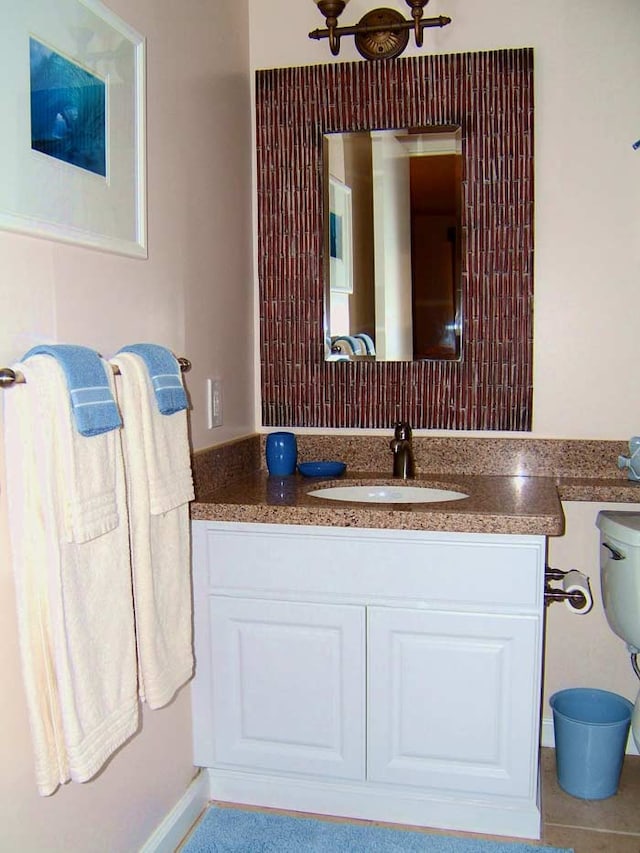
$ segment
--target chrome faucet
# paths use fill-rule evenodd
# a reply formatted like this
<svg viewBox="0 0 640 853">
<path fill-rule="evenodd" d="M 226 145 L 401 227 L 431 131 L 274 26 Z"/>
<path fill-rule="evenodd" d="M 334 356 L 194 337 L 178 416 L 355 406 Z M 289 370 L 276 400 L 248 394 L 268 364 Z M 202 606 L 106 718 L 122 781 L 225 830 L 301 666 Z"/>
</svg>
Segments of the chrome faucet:
<svg viewBox="0 0 640 853">
<path fill-rule="evenodd" d="M 399 422 L 395 424 L 394 437 L 390 443 L 390 447 L 393 453 L 393 477 L 405 479 L 410 479 L 415 477 L 415 466 L 412 443 L 412 430 L 409 422 Z"/>
</svg>

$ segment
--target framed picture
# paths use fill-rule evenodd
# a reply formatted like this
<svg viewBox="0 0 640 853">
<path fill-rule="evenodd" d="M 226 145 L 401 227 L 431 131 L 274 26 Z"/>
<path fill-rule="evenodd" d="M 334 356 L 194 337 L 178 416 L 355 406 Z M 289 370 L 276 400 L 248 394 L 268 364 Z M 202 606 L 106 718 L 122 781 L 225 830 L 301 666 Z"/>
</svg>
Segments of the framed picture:
<svg viewBox="0 0 640 853">
<path fill-rule="evenodd" d="M 145 97 L 145 39 L 97 0 L 25 0 L 5 5 L 0 33 L 0 49 L 4 71 L 0 79 L 0 110 L 5 122 L 5 132 L 0 135 L 0 228 L 137 257 L 147 257 L 146 226 Z"/>
<path fill-rule="evenodd" d="M 352 200 L 350 187 L 330 176 L 329 181 L 329 242 L 330 264 L 330 290 L 348 293 L 353 293 L 353 265 L 352 258 L 353 254 L 352 237 Z"/>
</svg>

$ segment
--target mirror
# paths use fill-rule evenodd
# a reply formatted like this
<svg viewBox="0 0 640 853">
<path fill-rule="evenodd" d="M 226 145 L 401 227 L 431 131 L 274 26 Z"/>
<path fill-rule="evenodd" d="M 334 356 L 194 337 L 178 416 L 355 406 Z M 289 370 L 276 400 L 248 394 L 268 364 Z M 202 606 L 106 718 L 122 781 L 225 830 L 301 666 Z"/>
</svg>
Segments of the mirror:
<svg viewBox="0 0 640 853">
<path fill-rule="evenodd" d="M 421 359 L 458 360 L 461 356 L 461 213 L 462 169 L 461 128 L 437 126 L 418 128 L 324 134 L 325 310 L 326 360 L 411 361 Z"/>
<path fill-rule="evenodd" d="M 417 429 L 524 431 L 531 429 L 533 366 L 533 48 L 520 48 L 457 54 L 424 55 L 372 62 L 347 62 L 256 71 L 257 268 L 260 341 L 262 425 L 269 427 L 359 428 L 391 430 L 394 421 L 407 420 Z M 461 137 L 461 294 L 462 349 L 460 358 L 383 362 L 366 359 L 346 362 L 326 360 L 324 138 L 327 134 L 435 126 L 459 126 Z"/>
</svg>

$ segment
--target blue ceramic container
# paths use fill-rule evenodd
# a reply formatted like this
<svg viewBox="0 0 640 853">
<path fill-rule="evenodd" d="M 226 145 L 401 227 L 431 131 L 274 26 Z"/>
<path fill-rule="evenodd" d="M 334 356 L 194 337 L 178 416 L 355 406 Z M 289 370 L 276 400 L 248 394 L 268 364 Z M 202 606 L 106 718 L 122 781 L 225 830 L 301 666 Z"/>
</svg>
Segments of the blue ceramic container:
<svg viewBox="0 0 640 853">
<path fill-rule="evenodd" d="M 267 467 L 270 475 L 287 476 L 295 473 L 297 460 L 297 443 L 295 434 L 290 432 L 274 432 L 267 435 L 265 451 Z"/>
</svg>

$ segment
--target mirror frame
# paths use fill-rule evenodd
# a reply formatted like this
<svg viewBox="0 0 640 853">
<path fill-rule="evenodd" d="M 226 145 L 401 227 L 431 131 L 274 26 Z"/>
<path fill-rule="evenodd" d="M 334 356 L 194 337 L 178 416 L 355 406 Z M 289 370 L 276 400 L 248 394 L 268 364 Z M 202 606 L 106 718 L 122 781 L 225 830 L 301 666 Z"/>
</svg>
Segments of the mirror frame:
<svg viewBox="0 0 640 853">
<path fill-rule="evenodd" d="M 256 71 L 258 254 L 262 420 L 264 426 L 344 428 L 389 428 L 397 420 L 408 420 L 417 429 L 530 431 L 531 427 L 533 345 L 533 48 L 489 51 Z M 373 362 L 324 362 L 323 133 L 427 125 L 459 125 L 462 130 L 463 177 L 462 198 L 462 280 L 463 350 L 461 361 Z"/>
</svg>

